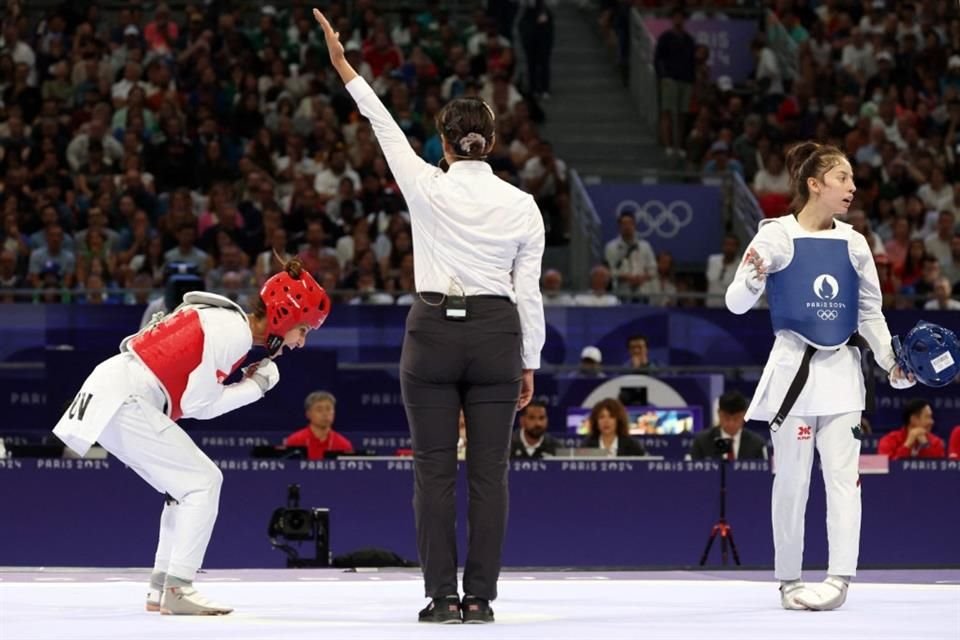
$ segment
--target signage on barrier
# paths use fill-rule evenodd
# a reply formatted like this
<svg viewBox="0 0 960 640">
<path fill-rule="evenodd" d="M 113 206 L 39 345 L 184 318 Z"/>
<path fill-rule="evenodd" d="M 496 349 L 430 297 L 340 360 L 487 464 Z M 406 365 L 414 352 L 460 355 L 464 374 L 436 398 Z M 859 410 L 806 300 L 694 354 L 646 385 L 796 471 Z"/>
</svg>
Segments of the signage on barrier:
<svg viewBox="0 0 960 640">
<path fill-rule="evenodd" d="M 743 82 L 753 73 L 755 62 L 749 44 L 755 37 L 757 30 L 757 20 L 701 19 L 692 19 L 685 22 L 685 30 L 691 34 L 696 42 L 707 47 L 711 53 L 708 62 L 713 80 L 725 75 L 730 77 L 735 82 Z M 654 42 L 663 33 L 672 28 L 671 19 L 647 16 L 643 18 L 643 23 Z"/>
<path fill-rule="evenodd" d="M 685 184 L 654 185 L 636 184 L 601 184 L 588 186 L 587 190 L 601 220 L 602 240 L 605 244 L 619 235 L 618 222 L 620 214 L 631 213 L 635 218 L 638 237 L 649 242 L 656 253 L 662 250 L 670 252 L 677 264 L 704 264 L 709 254 L 719 252 L 723 232 L 721 188 L 715 185 Z"/>
</svg>

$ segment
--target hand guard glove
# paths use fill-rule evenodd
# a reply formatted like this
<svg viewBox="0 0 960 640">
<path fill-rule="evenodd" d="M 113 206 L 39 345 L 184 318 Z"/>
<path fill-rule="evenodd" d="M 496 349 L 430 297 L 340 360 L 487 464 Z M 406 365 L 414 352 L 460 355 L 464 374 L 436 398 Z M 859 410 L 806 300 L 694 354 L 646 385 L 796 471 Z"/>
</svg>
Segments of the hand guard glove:
<svg viewBox="0 0 960 640">
<path fill-rule="evenodd" d="M 259 385 L 263 394 L 270 390 L 279 382 L 280 376 L 278 367 L 270 358 L 265 358 L 260 361 L 243 369 L 244 377 L 251 379 Z"/>
</svg>

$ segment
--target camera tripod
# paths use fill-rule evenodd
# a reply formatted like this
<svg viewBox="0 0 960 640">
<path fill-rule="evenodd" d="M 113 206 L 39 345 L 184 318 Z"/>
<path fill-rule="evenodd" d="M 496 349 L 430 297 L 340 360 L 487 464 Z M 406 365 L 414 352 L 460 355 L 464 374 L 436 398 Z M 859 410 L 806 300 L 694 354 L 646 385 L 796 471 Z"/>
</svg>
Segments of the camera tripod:
<svg viewBox="0 0 960 640">
<path fill-rule="evenodd" d="M 726 481 L 726 471 L 728 462 L 727 455 L 728 450 L 723 452 L 720 462 L 720 513 L 718 521 L 713 525 L 704 550 L 699 562 L 700 566 L 705 565 L 711 548 L 715 540 L 719 535 L 720 541 L 722 564 L 726 567 L 728 559 L 728 542 L 734 561 L 737 566 L 741 565 L 738 552 L 734 541 L 732 527 L 727 521 L 725 515 Z"/>
</svg>

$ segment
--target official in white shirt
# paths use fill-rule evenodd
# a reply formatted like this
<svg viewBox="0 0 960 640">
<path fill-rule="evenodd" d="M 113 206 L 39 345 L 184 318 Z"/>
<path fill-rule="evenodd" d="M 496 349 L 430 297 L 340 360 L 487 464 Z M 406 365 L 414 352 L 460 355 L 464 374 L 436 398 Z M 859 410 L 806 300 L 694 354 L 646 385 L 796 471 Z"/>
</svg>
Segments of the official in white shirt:
<svg viewBox="0 0 960 640">
<path fill-rule="evenodd" d="M 604 253 L 607 264 L 615 276 L 617 293 L 621 295 L 631 295 L 636 293 L 643 284 L 655 276 L 657 267 L 655 254 L 649 242 L 636 236 L 636 220 L 633 212 L 623 212 L 618 219 L 620 234 L 606 244 Z"/>
<path fill-rule="evenodd" d="M 429 604 L 419 615 L 425 622 L 493 622 L 489 601 L 496 598 L 507 512 L 507 476 L 512 426 L 516 410 L 528 404 L 533 394 L 533 371 L 539 367 L 545 331 L 539 281 L 545 241 L 543 218 L 532 197 L 495 176 L 485 159 L 494 146 L 494 114 L 488 105 L 475 97 L 451 100 L 436 118 L 449 170 L 445 172 L 421 159 L 368 83 L 358 75 L 345 58 L 339 37 L 319 11 L 313 13 L 323 29 L 331 61 L 362 114 L 368 118 L 409 209 L 415 250 L 416 297 L 409 313 L 400 365 L 401 388 L 412 437 L 415 483 L 414 503 L 418 548 Z M 470 494 L 469 541 L 463 580 L 464 601 L 458 599 L 455 501 L 457 425 L 461 407 L 466 417 L 468 482 Z"/>
<path fill-rule="evenodd" d="M 706 307 L 725 308 L 724 298 L 726 290 L 733 281 L 740 262 L 740 242 L 735 234 L 727 233 L 723 240 L 721 253 L 709 255 L 707 260 L 706 275 L 708 286 L 707 292 L 711 295 L 706 299 Z"/>
</svg>

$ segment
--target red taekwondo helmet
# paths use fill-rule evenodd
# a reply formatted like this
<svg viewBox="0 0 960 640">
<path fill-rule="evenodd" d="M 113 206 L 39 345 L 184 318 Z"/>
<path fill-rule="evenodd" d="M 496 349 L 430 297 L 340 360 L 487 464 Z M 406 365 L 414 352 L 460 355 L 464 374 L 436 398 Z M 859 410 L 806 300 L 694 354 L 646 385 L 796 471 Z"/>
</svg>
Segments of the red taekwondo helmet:
<svg viewBox="0 0 960 640">
<path fill-rule="evenodd" d="M 282 345 L 285 334 L 300 324 L 306 324 L 312 329 L 317 329 L 323 324 L 330 312 L 331 302 L 326 292 L 307 271 L 302 271 L 299 278 L 294 278 L 286 271 L 281 271 L 268 279 L 261 288 L 260 296 L 265 305 L 268 324 L 267 333 L 267 347 L 271 354 L 277 351 Z"/>
</svg>

